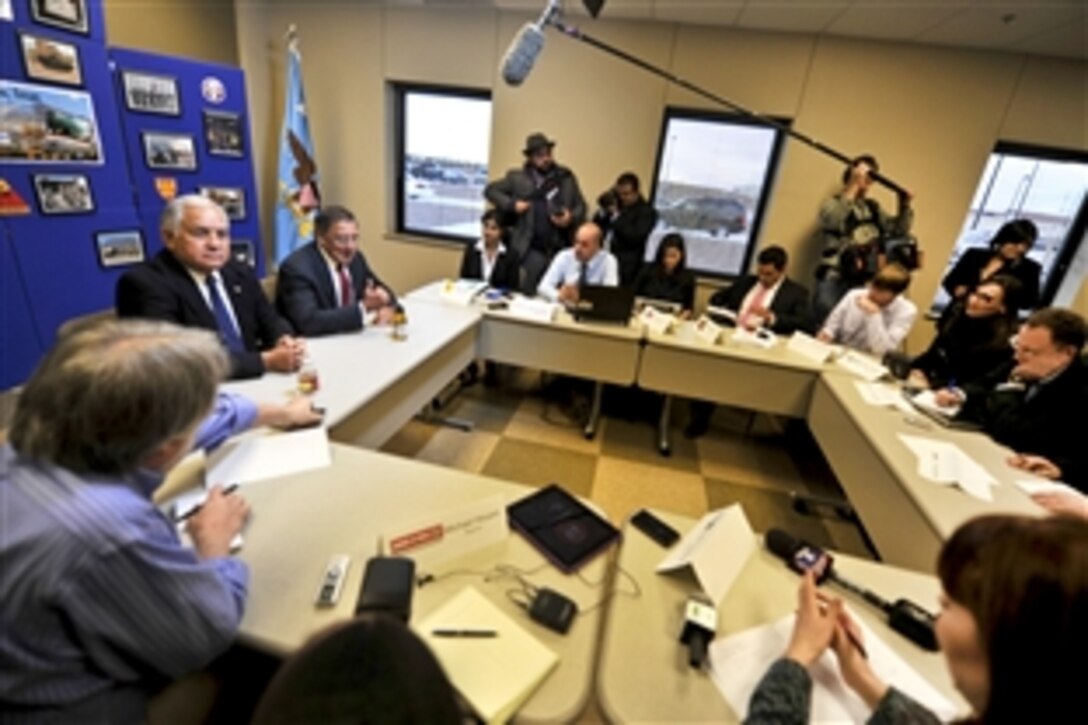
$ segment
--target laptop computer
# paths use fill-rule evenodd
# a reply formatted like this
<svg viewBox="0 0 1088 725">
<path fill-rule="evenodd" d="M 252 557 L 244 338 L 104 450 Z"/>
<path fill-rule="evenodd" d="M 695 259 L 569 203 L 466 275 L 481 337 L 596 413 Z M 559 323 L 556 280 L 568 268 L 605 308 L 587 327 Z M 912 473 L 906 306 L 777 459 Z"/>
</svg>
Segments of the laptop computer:
<svg viewBox="0 0 1088 725">
<path fill-rule="evenodd" d="M 627 324 L 631 317 L 634 301 L 634 290 L 630 288 L 594 285 L 586 285 L 581 288 L 579 300 L 567 307 L 578 321 L 604 322 L 619 324 Z"/>
</svg>

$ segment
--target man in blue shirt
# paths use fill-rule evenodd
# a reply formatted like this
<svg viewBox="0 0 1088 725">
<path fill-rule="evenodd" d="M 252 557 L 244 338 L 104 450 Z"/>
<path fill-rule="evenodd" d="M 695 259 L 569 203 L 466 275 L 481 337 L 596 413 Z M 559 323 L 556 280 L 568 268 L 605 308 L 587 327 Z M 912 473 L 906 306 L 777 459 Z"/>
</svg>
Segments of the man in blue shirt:
<svg viewBox="0 0 1088 725">
<path fill-rule="evenodd" d="M 587 284 L 592 285 L 618 286 L 618 266 L 615 256 L 601 248 L 602 230 L 594 223 L 588 222 L 581 225 L 576 232 L 573 246 L 558 253 L 552 261 L 537 289 L 538 295 L 552 302 L 574 303 L 578 301 L 581 287 Z"/>
<path fill-rule="evenodd" d="M 118 321 L 78 326 L 62 335 L 23 389 L 13 421 L 10 445 L 0 448 L 0 572 L 4 593 L 0 605 L 0 706 L 5 722 L 144 722 L 147 694 L 171 680 L 206 665 L 231 645 L 243 613 L 248 581 L 246 566 L 229 555 L 231 541 L 245 523 L 249 507 L 240 495 L 227 495 L 217 485 L 187 526 L 194 548 L 181 545 L 175 525 L 149 499 L 170 468 L 193 447 L 214 447 L 236 432 L 254 425 L 305 426 L 319 421 L 305 398 L 286 406 L 258 406 L 237 396 L 215 395 L 218 384 L 231 369 L 228 357 L 212 333 L 157 322 Z"/>
</svg>

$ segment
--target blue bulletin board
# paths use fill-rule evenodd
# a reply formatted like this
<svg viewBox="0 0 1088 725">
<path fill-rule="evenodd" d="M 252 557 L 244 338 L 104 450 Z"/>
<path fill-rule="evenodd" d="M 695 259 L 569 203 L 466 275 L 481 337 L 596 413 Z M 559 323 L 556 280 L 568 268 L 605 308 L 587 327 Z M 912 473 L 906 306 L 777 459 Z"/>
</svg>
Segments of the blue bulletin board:
<svg viewBox="0 0 1088 725">
<path fill-rule="evenodd" d="M 67 319 L 112 308 L 116 281 L 128 266 L 156 253 L 161 247 L 156 226 L 166 195 L 206 190 L 232 211 L 232 235 L 260 273 L 264 267 L 242 70 L 236 68 L 130 50 L 107 48 L 101 0 L 53 3 L 42 0 L 15 0 L 0 4 L 0 391 L 24 381 Z M 177 88 L 175 109 L 154 77 L 171 79 Z M 145 148 L 156 153 L 150 163 Z M 2 13 L 10 5 L 12 18 Z"/>
<path fill-rule="evenodd" d="M 239 68 L 112 47 L 108 52 L 113 71 L 117 106 L 120 110 L 123 135 L 148 255 L 153 255 L 161 249 L 157 220 L 167 197 L 190 193 L 204 193 L 218 200 L 231 218 L 232 241 L 240 248 L 245 246 L 258 275 L 263 274 L 264 260 L 259 231 L 259 217 L 251 153 L 244 74 Z"/>
</svg>

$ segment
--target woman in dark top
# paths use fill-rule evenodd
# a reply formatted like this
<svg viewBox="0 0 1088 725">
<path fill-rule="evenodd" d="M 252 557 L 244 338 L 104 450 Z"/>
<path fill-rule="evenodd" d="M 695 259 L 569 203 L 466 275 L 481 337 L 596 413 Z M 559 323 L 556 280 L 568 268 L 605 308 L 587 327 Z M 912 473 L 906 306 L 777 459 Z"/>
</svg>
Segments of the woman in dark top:
<svg viewBox="0 0 1088 725">
<path fill-rule="evenodd" d="M 1017 298 L 1021 286 L 1017 279 L 1007 275 L 997 275 L 980 284 L 963 299 L 954 302 L 938 324 L 938 333 L 928 349 L 911 362 L 911 380 L 917 387 L 937 389 L 959 385 L 982 376 L 1010 360 L 1013 352 L 1009 340 L 1016 330 L 1016 309 L 1007 302 Z"/>
<path fill-rule="evenodd" d="M 635 279 L 634 286 L 636 296 L 678 303 L 681 307 L 681 317 L 686 318 L 691 316 L 694 308 L 695 286 L 695 276 L 686 269 L 686 251 L 683 237 L 676 233 L 670 233 L 663 238 L 657 249 L 654 262 L 650 265 L 644 266 Z"/>
<path fill-rule="evenodd" d="M 465 248 L 460 269 L 460 278 L 484 280 L 493 288 L 511 290 L 519 288 L 519 265 L 513 252 L 508 250 L 503 242 L 505 233 L 500 224 L 499 212 L 491 208 L 481 216 L 481 237 L 476 243 Z"/>
<path fill-rule="evenodd" d="M 1017 310 L 1034 309 L 1039 303 L 1041 266 L 1026 256 L 1038 238 L 1038 230 L 1034 223 L 1026 219 L 1018 219 L 1004 224 L 990 242 L 988 249 L 978 248 L 966 250 L 943 280 L 942 286 L 954 300 L 962 299 L 979 284 L 999 274 L 1009 275 L 1018 279 L 1022 286 L 1017 301 L 1009 300 L 1007 305 Z"/>
<path fill-rule="evenodd" d="M 955 685 L 973 711 L 968 721 L 986 725 L 1067 722 L 1083 709 L 1084 643 L 1088 641 L 1088 525 L 1078 518 L 1062 516 L 1046 518 L 995 515 L 976 518 L 961 526 L 943 546 L 936 567 L 943 591 L 934 631 Z M 819 599 L 811 572 L 802 581 L 799 609 L 793 635 L 784 657 L 770 667 L 750 700 L 746 723 L 782 725 L 808 723 L 812 681 L 807 669 L 828 647 L 835 653 L 844 683 L 873 709 L 867 723 L 939 723 L 938 717 L 919 704 L 879 679 L 854 641 L 860 641 L 860 631 L 838 599 Z"/>
</svg>

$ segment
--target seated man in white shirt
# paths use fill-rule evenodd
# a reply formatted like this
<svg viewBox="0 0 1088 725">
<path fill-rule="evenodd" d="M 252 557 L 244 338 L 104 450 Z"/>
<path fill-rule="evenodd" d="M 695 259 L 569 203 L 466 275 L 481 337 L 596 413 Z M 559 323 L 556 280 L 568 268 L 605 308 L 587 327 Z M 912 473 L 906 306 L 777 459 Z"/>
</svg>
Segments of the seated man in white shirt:
<svg viewBox="0 0 1088 725">
<path fill-rule="evenodd" d="M 618 286 L 618 265 L 614 256 L 601 248 L 602 230 L 594 223 L 588 222 L 581 225 L 575 233 L 573 246 L 561 251 L 554 257 L 537 290 L 538 296 L 553 302 L 573 303 L 578 301 L 581 286 L 588 285 Z"/>
<path fill-rule="evenodd" d="M 899 347 L 912 326 L 917 314 L 917 307 L 909 300 L 901 296 L 910 284 L 910 273 L 899 264 L 890 264 L 883 267 L 866 287 L 852 290 L 846 294 L 832 311 L 818 336 L 820 340 L 839 344 L 881 357 Z"/>
</svg>

